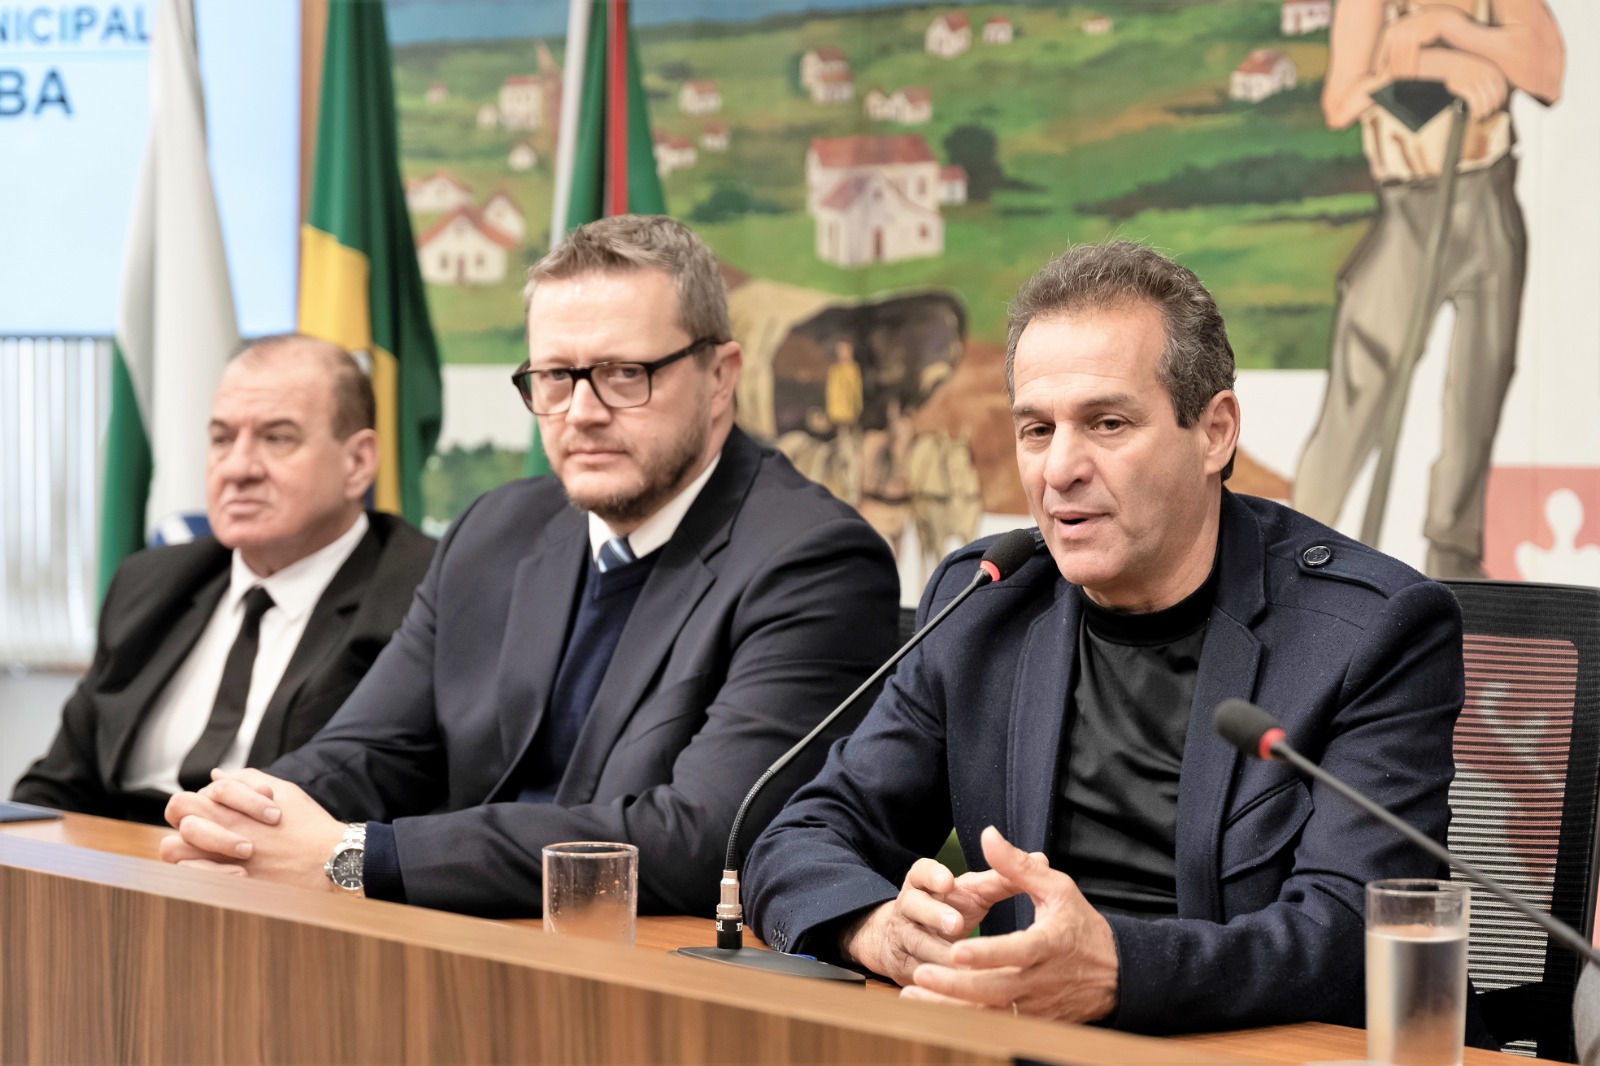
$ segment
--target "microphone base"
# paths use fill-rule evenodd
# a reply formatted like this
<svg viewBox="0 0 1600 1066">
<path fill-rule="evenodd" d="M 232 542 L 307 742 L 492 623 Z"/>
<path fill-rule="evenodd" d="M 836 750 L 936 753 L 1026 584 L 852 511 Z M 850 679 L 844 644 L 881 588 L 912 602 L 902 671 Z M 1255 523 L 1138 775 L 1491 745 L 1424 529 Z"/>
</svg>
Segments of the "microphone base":
<svg viewBox="0 0 1600 1066">
<path fill-rule="evenodd" d="M 714 947 L 687 947 L 678 949 L 675 953 L 683 956 L 773 973 L 859 984 L 865 984 L 865 977 L 858 972 L 807 957 L 754 948 L 729 949 Z"/>
</svg>

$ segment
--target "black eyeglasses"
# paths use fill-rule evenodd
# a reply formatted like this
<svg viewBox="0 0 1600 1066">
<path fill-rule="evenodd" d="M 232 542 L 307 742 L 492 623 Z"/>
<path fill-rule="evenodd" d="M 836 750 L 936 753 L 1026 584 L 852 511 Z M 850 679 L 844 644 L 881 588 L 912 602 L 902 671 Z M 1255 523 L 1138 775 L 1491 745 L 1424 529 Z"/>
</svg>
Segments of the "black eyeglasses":
<svg viewBox="0 0 1600 1066">
<path fill-rule="evenodd" d="M 528 409 L 537 415 L 563 414 L 569 408 L 578 382 L 587 380 L 599 400 L 608 408 L 621 409 L 644 406 L 652 396 L 652 379 L 656 371 L 693 353 L 709 344 L 724 343 L 710 337 L 703 337 L 672 353 L 650 362 L 601 361 L 587 366 L 532 369 L 527 360 L 510 376 Z"/>
</svg>

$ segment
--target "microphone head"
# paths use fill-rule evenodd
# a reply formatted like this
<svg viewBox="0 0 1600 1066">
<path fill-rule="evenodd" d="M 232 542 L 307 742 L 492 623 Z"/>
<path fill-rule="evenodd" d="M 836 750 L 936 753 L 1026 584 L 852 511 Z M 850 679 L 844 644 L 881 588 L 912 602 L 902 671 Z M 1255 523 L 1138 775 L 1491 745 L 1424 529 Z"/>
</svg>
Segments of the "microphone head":
<svg viewBox="0 0 1600 1066">
<path fill-rule="evenodd" d="M 980 568 L 989 575 L 992 582 L 1006 579 L 1031 558 L 1036 547 L 1035 535 L 1031 529 L 1015 529 L 998 537 L 985 552 L 980 562 Z"/>
<path fill-rule="evenodd" d="M 1214 711 L 1214 726 L 1222 737 L 1250 758 L 1271 759 L 1271 747 L 1284 737 L 1284 731 L 1272 715 L 1263 709 L 1243 699 L 1231 698 L 1221 702 Z"/>
</svg>

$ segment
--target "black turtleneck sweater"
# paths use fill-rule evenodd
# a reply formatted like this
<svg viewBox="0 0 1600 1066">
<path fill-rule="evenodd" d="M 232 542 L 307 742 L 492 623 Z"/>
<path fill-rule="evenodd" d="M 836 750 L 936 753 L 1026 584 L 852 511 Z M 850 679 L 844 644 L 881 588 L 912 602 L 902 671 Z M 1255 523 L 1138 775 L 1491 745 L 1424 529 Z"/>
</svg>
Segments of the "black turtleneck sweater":
<svg viewBox="0 0 1600 1066">
<path fill-rule="evenodd" d="M 1081 621 L 1077 637 L 1078 675 L 1067 712 L 1055 805 L 1050 855 L 1051 865 L 1072 875 L 1088 901 L 1100 910 L 1152 917 L 1176 915 L 1175 840 L 1179 773 L 1205 627 L 1215 596 L 1217 572 L 1215 565 L 1204 585 L 1170 609 L 1144 614 L 1128 614 L 1101 608 L 1078 591 Z"/>
</svg>

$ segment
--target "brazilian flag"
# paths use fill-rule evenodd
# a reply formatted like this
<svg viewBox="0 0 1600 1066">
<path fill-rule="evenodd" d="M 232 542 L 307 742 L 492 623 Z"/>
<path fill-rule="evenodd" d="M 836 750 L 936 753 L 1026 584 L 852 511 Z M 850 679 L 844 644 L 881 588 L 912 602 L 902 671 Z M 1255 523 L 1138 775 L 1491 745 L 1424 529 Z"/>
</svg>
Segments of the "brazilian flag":
<svg viewBox="0 0 1600 1066">
<path fill-rule="evenodd" d="M 419 525 L 423 516 L 422 470 L 437 441 L 442 417 L 442 391 L 437 344 L 432 330 L 398 166 L 398 137 L 390 52 L 381 1 L 329 4 L 314 170 L 307 222 L 302 229 L 299 331 L 338 343 L 369 363 L 376 398 L 381 460 L 375 492 L 375 505 Z"/>
</svg>

